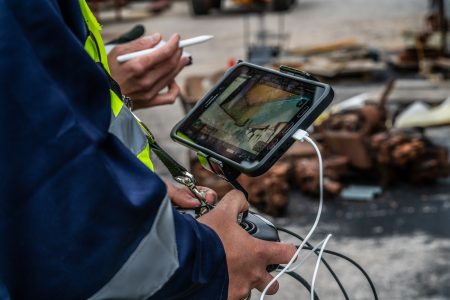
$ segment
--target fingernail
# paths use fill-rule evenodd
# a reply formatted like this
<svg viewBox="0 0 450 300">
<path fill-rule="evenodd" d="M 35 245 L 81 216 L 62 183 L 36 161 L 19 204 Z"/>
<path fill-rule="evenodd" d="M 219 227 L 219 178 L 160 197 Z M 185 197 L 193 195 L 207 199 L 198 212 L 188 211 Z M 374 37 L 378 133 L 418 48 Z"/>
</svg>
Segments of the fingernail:
<svg viewBox="0 0 450 300">
<path fill-rule="evenodd" d="M 173 34 L 171 38 L 174 38 L 178 40 L 180 39 L 180 35 L 178 33 L 174 33 L 176 34 Z"/>
<path fill-rule="evenodd" d="M 208 197 L 212 197 L 213 199 L 213 203 L 216 203 L 218 199 L 218 198 L 217 194 L 211 191 L 209 191 L 206 193 L 210 196 Z"/>
<path fill-rule="evenodd" d="M 159 33 L 154 33 L 154 34 L 147 36 L 144 37 L 144 39 L 146 39 L 152 42 L 155 42 L 159 40 L 161 36 Z"/>
<path fill-rule="evenodd" d="M 201 204 L 199 200 L 196 198 L 192 197 L 190 200 L 191 203 L 196 205 L 200 205 Z"/>
</svg>

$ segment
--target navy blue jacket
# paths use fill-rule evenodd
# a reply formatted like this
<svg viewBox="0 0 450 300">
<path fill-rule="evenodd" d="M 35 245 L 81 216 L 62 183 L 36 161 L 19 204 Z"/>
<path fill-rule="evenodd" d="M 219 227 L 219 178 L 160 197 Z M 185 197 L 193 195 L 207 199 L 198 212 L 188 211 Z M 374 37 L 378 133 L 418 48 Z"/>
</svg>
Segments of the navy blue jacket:
<svg viewBox="0 0 450 300">
<path fill-rule="evenodd" d="M 78 2 L 74 0 L 0 0 L 0 92 L 1 98 L 0 121 L 0 298 L 5 289 L 12 299 L 86 299 L 106 284 L 122 266 L 151 228 L 157 210 L 166 193 L 165 184 L 133 156 L 108 130 L 111 112 L 107 78 L 84 50 L 86 32 Z M 167 299 L 191 288 L 192 293 L 182 299 L 227 299 L 228 278 L 224 251 L 217 235 L 207 227 L 173 211 L 180 268 L 152 299 Z"/>
</svg>

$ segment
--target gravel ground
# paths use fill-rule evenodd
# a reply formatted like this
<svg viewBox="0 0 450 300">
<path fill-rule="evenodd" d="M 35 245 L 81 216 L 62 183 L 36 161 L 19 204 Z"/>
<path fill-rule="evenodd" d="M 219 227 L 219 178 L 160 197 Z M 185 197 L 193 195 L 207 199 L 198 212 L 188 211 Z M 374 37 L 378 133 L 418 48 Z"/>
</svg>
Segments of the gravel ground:
<svg viewBox="0 0 450 300">
<path fill-rule="evenodd" d="M 382 196 L 370 203 L 352 202 L 329 198 L 325 203 L 324 212 L 313 240 L 316 244 L 329 233 L 334 234 L 327 248 L 349 256 L 365 268 L 374 282 L 380 299 L 450 299 L 450 179 L 445 179 L 433 186 L 413 187 L 406 184 L 395 186 L 384 192 Z M 277 224 L 305 236 L 314 219 L 317 208 L 317 200 L 306 197 L 294 191 L 290 198 L 288 217 L 272 220 Z M 330 259 L 330 264 L 334 268 L 351 299 L 373 299 L 369 286 L 360 272 L 342 259 Z M 322 265 L 318 276 L 317 293 L 321 299 L 344 299 L 333 279 Z M 272 299 L 307 299 L 307 294 L 302 287 L 291 279 L 281 279 L 281 291 Z M 310 258 L 309 264 L 298 271 L 310 282 L 315 260 Z M 297 244 L 295 240 L 284 234 L 281 239 Z"/>
<path fill-rule="evenodd" d="M 403 45 L 402 32 L 406 30 L 419 30 L 423 25 L 423 16 L 426 9 L 427 1 L 421 0 L 379 0 L 375 1 L 363 0 L 298 0 L 297 5 L 285 15 L 285 31 L 290 35 L 285 48 L 315 45 L 353 37 L 374 47 L 388 50 L 397 49 Z M 228 13 L 221 14 L 213 13 L 211 15 L 194 18 L 189 14 L 188 1 L 174 2 L 170 10 L 161 14 L 143 19 L 133 18 L 117 23 L 107 23 L 104 29 L 104 35 L 107 39 L 127 30 L 135 23 L 143 23 L 149 33 L 158 31 L 167 39 L 174 31 L 186 38 L 202 34 L 213 34 L 216 38 L 206 44 L 196 46 L 189 49 L 194 59 L 194 65 L 183 72 L 182 78 L 189 74 L 206 73 L 226 67 L 226 63 L 229 58 L 240 59 L 245 58 L 244 35 L 244 15 L 231 8 Z M 273 32 L 277 32 L 278 28 L 279 14 L 269 13 L 266 18 L 267 28 Z M 250 17 L 250 23 L 253 35 L 257 30 L 258 19 L 253 13 Z M 132 11 L 127 14 L 132 16 L 138 13 Z M 138 4 L 140 14 L 142 4 Z"/>
<path fill-rule="evenodd" d="M 450 299 L 450 180 L 428 187 L 415 187 L 404 185 L 394 187 L 371 203 L 353 203 L 336 200 L 328 200 L 317 233 L 312 240 L 317 242 L 329 232 L 334 234 L 328 248 L 350 256 L 366 268 L 374 281 L 381 299 Z M 297 6 L 285 16 L 285 28 L 289 34 L 288 47 L 309 46 L 351 37 L 377 48 L 388 51 L 401 48 L 403 44 L 402 32 L 406 30 L 418 30 L 422 27 L 427 0 L 380 0 L 376 1 L 360 0 L 300 0 Z M 160 31 L 165 38 L 175 31 L 185 38 L 203 34 L 214 34 L 215 40 L 189 49 L 194 58 L 194 65 L 186 68 L 179 77 L 180 81 L 192 74 L 208 74 L 225 67 L 229 58 L 244 58 L 243 15 L 233 10 L 221 15 L 217 14 L 194 19 L 190 16 L 187 2 L 174 2 L 170 10 L 159 15 L 143 18 L 138 16 L 149 16 L 137 7 L 124 13 L 131 17 L 119 23 L 107 21 L 103 33 L 107 39 L 127 30 L 135 23 L 143 23 L 149 32 Z M 172 106 L 159 107 L 139 113 L 140 117 L 148 123 L 164 146 L 182 162 L 187 163 L 186 150 L 172 143 L 168 137 L 171 128 L 184 115 L 178 102 Z M 291 198 L 288 217 L 274 220 L 279 224 L 305 236 L 313 221 L 317 202 L 293 191 Z M 347 263 L 339 259 L 329 258 L 330 263 L 336 271 L 352 299 L 373 299 L 368 285 L 358 271 Z M 336 284 L 325 269 L 321 267 L 316 291 L 321 299 L 343 299 Z M 309 295 L 298 283 L 288 278 L 282 278 L 279 294 L 268 299 L 308 299 Z M 342 87 L 336 86 L 336 98 L 342 99 L 360 92 L 364 87 Z M 439 142 L 448 145 L 450 131 L 429 130 L 429 135 Z M 310 259 L 309 263 L 299 271 L 310 281 L 314 260 Z M 268 26 L 276 30 L 279 15 L 271 13 L 266 17 Z M 251 15 L 252 29 L 256 30 L 257 19 Z M 283 234 L 283 239 L 292 242 L 296 242 Z M 375 89 L 378 85 L 372 85 L 366 89 Z M 108 19 L 108 12 L 102 15 Z M 253 299 L 258 297 L 254 292 Z"/>
</svg>

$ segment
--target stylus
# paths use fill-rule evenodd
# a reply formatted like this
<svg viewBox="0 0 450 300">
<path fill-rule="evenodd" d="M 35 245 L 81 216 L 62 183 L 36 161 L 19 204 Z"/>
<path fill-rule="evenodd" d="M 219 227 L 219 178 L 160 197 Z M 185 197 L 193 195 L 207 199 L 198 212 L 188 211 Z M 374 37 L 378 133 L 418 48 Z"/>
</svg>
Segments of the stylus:
<svg viewBox="0 0 450 300">
<path fill-rule="evenodd" d="M 159 43 L 159 44 L 152 48 L 139 51 L 121 55 L 117 57 L 117 61 L 121 63 L 128 61 L 128 60 L 143 56 L 151 53 L 159 48 L 165 44 L 166 43 Z M 203 36 L 199 36 L 192 38 L 183 40 L 179 42 L 179 47 L 182 48 L 206 42 L 214 37 L 215 36 L 209 35 L 201 35 Z"/>
</svg>

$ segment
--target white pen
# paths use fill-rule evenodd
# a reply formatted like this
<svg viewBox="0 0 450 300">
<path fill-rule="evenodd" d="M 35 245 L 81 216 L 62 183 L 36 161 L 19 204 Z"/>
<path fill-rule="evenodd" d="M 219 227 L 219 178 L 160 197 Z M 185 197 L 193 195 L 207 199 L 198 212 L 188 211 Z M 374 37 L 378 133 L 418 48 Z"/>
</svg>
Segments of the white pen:
<svg viewBox="0 0 450 300">
<path fill-rule="evenodd" d="M 151 53 L 161 47 L 166 43 L 162 41 L 154 47 L 152 48 L 139 51 L 126 54 L 118 56 L 117 59 L 118 62 L 121 63 L 125 62 L 131 59 L 143 56 Z M 203 36 L 198 36 L 193 38 L 182 40 L 179 43 L 179 48 L 183 48 L 197 44 L 203 43 L 213 38 L 213 36 L 211 35 L 201 35 Z"/>
</svg>

